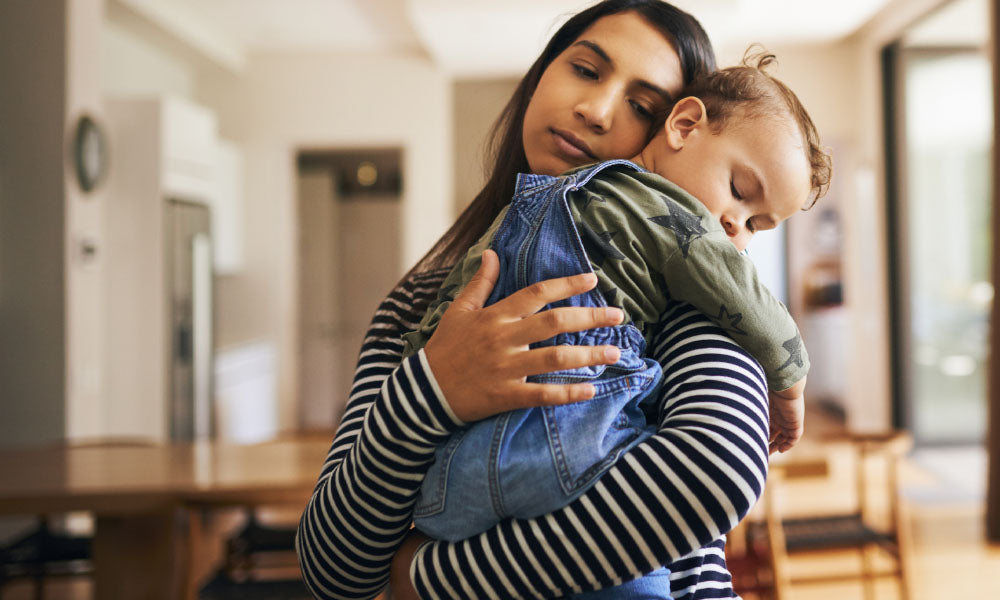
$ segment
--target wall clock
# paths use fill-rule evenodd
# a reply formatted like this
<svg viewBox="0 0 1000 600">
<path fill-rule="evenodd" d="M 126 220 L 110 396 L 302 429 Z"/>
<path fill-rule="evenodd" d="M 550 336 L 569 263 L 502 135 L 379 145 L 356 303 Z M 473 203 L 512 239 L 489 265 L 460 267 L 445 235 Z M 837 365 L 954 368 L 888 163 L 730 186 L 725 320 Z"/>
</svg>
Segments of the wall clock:
<svg viewBox="0 0 1000 600">
<path fill-rule="evenodd" d="M 107 171 L 108 154 L 106 138 L 103 131 L 94 119 L 84 114 L 77 122 L 73 145 L 73 158 L 78 184 L 84 192 L 89 192 L 95 188 Z"/>
</svg>

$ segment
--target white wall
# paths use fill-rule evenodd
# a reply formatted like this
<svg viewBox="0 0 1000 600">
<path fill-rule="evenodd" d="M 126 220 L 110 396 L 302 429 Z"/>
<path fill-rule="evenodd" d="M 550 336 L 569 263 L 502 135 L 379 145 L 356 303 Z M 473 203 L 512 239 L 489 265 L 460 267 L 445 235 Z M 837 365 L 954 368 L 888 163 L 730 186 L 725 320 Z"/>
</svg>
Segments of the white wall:
<svg viewBox="0 0 1000 600">
<path fill-rule="evenodd" d="M 468 79 L 455 81 L 452 85 L 454 106 L 453 125 L 453 159 L 454 169 L 455 215 L 462 211 L 482 188 L 485 182 L 484 159 L 485 144 L 491 129 L 500 113 L 509 100 L 519 81 L 518 77 L 498 79 Z"/>
<path fill-rule="evenodd" d="M 403 148 L 403 222 L 400 274 L 413 264 L 449 225 L 452 218 L 451 117 L 450 85 L 446 77 L 422 58 L 399 56 L 349 56 L 329 54 L 277 54 L 252 56 L 245 71 L 238 76 L 214 76 L 198 80 L 198 101 L 214 110 L 219 117 L 222 137 L 238 142 L 245 150 L 245 272 L 218 280 L 217 305 L 222 309 L 217 328 L 219 346 L 263 337 L 278 342 L 280 427 L 287 430 L 296 424 L 297 323 L 296 222 L 296 155 L 299 150 L 398 146 Z M 372 231 L 372 243 L 377 243 L 378 231 Z"/>
<path fill-rule="evenodd" d="M 66 350 L 67 389 L 65 402 L 66 420 L 66 438 L 73 439 L 95 437 L 103 434 L 103 419 L 107 416 L 99 410 L 103 396 L 103 375 L 105 367 L 102 350 L 104 343 L 104 257 L 102 253 L 103 229 L 103 207 L 107 200 L 107 175 L 91 192 L 83 192 L 77 183 L 71 161 L 64 161 L 66 246 L 65 253 L 67 333 Z M 88 114 L 101 124 L 107 136 L 103 115 L 104 109 L 99 77 L 104 0 L 73 0 L 67 2 L 66 34 L 67 38 L 66 100 L 64 110 L 67 146 L 71 143 L 76 121 L 82 114 Z M 83 244 L 93 244 L 97 251 L 91 258 L 83 254 Z"/>
<path fill-rule="evenodd" d="M 102 93 L 111 96 L 173 94 L 188 98 L 194 95 L 196 79 L 194 69 L 175 56 L 109 19 L 103 23 L 100 58 L 100 80 Z"/>
</svg>

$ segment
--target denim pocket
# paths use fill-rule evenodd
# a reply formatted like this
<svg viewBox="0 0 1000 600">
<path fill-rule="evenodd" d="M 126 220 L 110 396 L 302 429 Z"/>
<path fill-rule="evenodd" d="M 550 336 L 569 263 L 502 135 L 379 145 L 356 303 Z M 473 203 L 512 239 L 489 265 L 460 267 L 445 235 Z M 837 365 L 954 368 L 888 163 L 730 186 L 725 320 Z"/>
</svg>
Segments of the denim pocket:
<svg viewBox="0 0 1000 600">
<path fill-rule="evenodd" d="M 414 508 L 414 518 L 429 517 L 440 513 L 445 509 L 448 475 L 452 460 L 468 429 L 464 428 L 453 433 L 446 444 L 437 448 L 434 463 L 430 466 L 419 491 Z"/>
<path fill-rule="evenodd" d="M 542 409 L 548 444 L 560 485 L 565 493 L 572 496 L 587 488 L 628 450 L 647 436 L 648 430 L 644 413 L 639 405 L 651 389 L 655 388 L 661 376 L 660 365 L 654 361 L 637 357 L 640 368 L 620 370 L 610 366 L 600 378 L 593 381 L 597 390 L 595 397 L 590 400 L 574 404 L 546 407 Z"/>
</svg>

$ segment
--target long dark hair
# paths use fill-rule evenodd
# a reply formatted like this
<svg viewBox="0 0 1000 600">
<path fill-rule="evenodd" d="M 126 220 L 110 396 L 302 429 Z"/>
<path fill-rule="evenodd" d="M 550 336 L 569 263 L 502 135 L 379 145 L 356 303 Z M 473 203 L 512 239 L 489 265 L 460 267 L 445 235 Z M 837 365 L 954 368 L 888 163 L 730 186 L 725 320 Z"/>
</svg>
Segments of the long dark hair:
<svg viewBox="0 0 1000 600">
<path fill-rule="evenodd" d="M 706 33 L 695 18 L 668 3 L 658 0 L 605 0 L 573 16 L 554 34 L 541 54 L 524 76 L 494 125 L 489 138 L 487 159 L 492 171 L 484 187 L 448 230 L 408 274 L 454 265 L 486 229 L 512 197 L 517 173 L 530 171 L 522 141 L 522 126 L 527 107 L 542 75 L 551 62 L 575 41 L 585 30 L 602 17 L 629 11 L 635 11 L 666 36 L 678 54 L 685 85 L 700 75 L 714 71 L 716 66 L 714 53 Z"/>
</svg>

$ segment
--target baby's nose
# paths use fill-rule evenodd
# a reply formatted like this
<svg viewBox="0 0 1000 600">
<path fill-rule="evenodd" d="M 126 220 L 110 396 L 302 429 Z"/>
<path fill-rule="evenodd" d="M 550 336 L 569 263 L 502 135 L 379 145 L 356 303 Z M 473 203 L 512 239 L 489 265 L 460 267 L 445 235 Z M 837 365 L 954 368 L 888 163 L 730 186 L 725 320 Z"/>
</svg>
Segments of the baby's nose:
<svg viewBox="0 0 1000 600">
<path fill-rule="evenodd" d="M 730 237 L 734 237 L 740 233 L 740 229 L 738 221 L 730 215 L 723 215 L 720 220 L 725 231 Z"/>
</svg>

